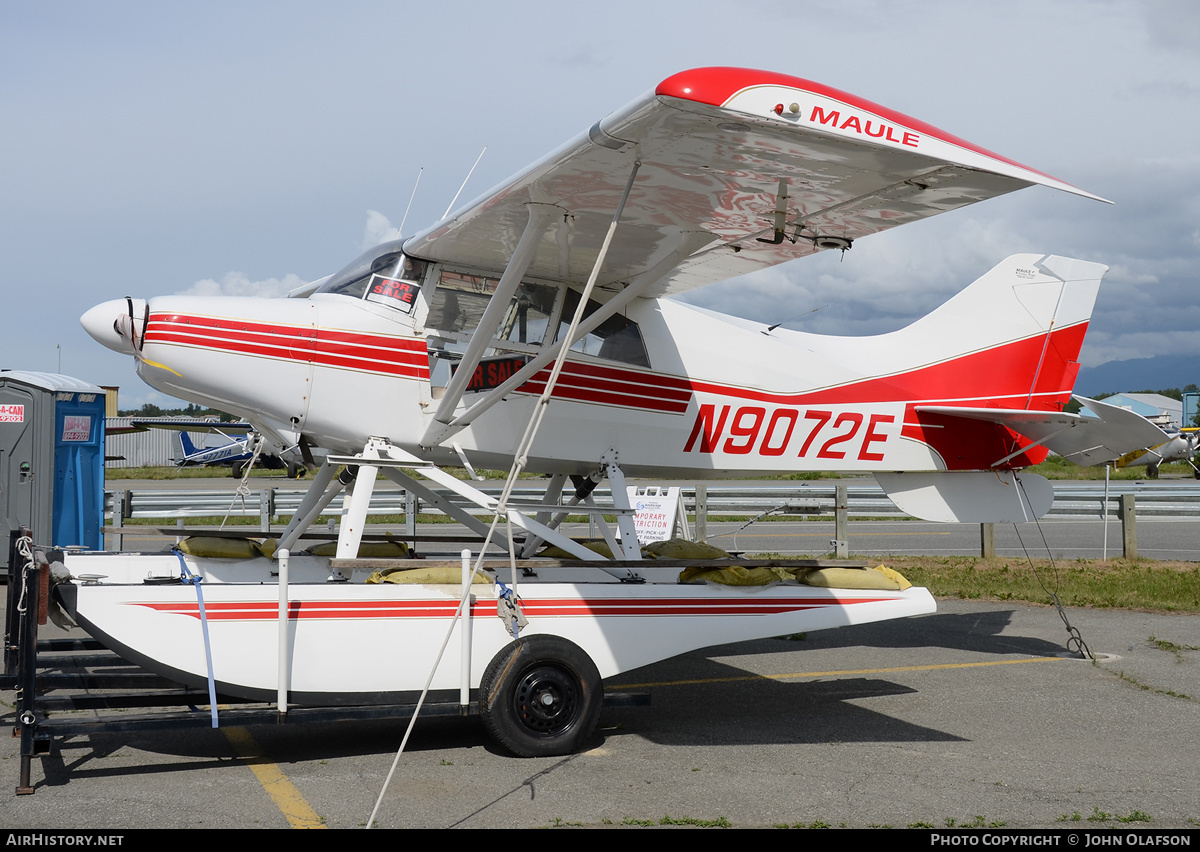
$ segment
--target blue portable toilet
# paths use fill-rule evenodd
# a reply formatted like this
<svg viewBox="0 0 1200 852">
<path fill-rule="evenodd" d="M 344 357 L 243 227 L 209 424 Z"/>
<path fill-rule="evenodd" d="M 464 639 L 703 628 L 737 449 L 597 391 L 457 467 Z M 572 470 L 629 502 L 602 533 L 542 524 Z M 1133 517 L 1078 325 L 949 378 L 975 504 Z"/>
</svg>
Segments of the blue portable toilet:
<svg viewBox="0 0 1200 852">
<path fill-rule="evenodd" d="M 103 548 L 105 391 L 101 388 L 60 374 L 0 370 L 0 506 L 9 532 L 23 525 L 32 529 L 36 542 L 58 547 L 79 546 L 99 550 Z M 7 546 L 0 557 L 7 567 Z"/>
</svg>

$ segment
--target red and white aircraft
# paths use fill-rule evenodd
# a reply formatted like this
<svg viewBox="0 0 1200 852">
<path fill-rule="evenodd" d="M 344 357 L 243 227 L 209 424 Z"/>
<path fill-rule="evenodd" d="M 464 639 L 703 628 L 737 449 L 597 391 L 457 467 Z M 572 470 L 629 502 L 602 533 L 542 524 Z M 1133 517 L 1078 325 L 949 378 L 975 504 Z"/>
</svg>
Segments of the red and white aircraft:
<svg viewBox="0 0 1200 852">
<path fill-rule="evenodd" d="M 139 375 L 157 390 L 243 416 L 280 451 L 312 461 L 321 452 L 356 455 L 373 440 L 423 463 L 508 468 L 585 287 L 585 310 L 526 470 L 587 476 L 604 467 L 637 476 L 718 477 L 810 470 L 872 471 L 902 507 L 919 516 L 949 520 L 1026 520 L 1048 509 L 1049 488 L 1027 476 L 1024 496 L 1012 487 L 1011 471 L 1039 462 L 1062 436 L 1086 424 L 1060 411 L 1070 397 L 1080 349 L 1104 266 L 1050 255 L 1028 254 L 1007 258 L 939 309 L 902 330 L 872 337 L 833 337 L 790 331 L 704 311 L 667 298 L 678 292 L 829 249 L 846 250 L 864 236 L 1035 184 L 1097 197 L 885 107 L 806 80 L 739 68 L 705 68 L 680 73 L 493 190 L 417 236 L 372 248 L 340 272 L 284 299 L 169 297 L 108 301 L 85 314 L 83 326 L 102 344 L 137 357 Z"/>
<path fill-rule="evenodd" d="M 1017 473 L 1052 449 L 1084 460 L 1106 460 L 1156 440 L 1137 426 L 1063 413 L 1104 266 L 1038 252 L 1006 258 L 947 303 L 901 331 L 867 337 L 832 337 L 779 329 L 682 304 L 670 295 L 826 250 L 849 251 L 856 241 L 884 230 L 1037 184 L 1092 199 L 1097 197 L 912 118 L 810 80 L 739 68 L 702 68 L 668 77 L 653 91 L 417 236 L 380 245 L 338 272 L 282 299 L 167 297 L 121 299 L 91 309 L 82 324 L 99 343 L 136 357 L 138 373 L 155 389 L 247 419 L 282 455 L 322 462 L 298 515 L 279 542 L 287 549 L 330 501 L 341 484 L 333 479 L 337 464 L 357 466 L 337 546 L 339 557 L 355 557 L 377 469 L 481 533 L 489 530 L 471 514 L 457 509 L 426 484 L 434 480 L 526 531 L 521 556 L 546 540 L 585 560 L 600 558 L 557 530 L 568 477 L 574 502 L 594 512 L 589 490 L 609 478 L 621 529 L 605 533 L 625 565 L 608 569 L 601 597 L 586 613 L 603 640 L 573 638 L 595 658 L 603 676 L 711 642 L 807 628 L 766 619 L 727 601 L 729 594 L 694 591 L 671 580 L 659 587 L 612 586 L 611 575 L 644 580 L 646 573 L 627 568 L 638 554 L 628 505 L 623 504 L 624 475 L 710 478 L 809 470 L 871 471 L 902 509 L 926 518 L 963 521 L 1029 521 L 1048 510 L 1053 495 L 1044 478 Z M 804 610 L 808 628 L 927 612 L 933 603 L 922 589 L 868 600 L 842 595 L 838 616 L 795 591 L 774 592 L 791 618 Z M 479 492 L 441 467 L 518 468 L 552 474 L 546 498 L 537 506 L 521 507 Z M 343 658 L 317 665 L 301 691 L 311 695 L 396 691 L 370 678 L 330 685 Z M 598 593 L 585 583 L 553 583 L 544 592 L 556 617 L 581 614 L 563 601 Z M 627 607 L 631 588 L 641 588 L 648 634 L 632 630 Z M 129 627 L 128 589 L 97 632 Z M 228 666 L 247 665 L 248 633 L 230 641 Z M 311 660 L 359 634 L 311 639 Z M 680 638 L 663 625 L 688 617 L 699 632 Z M 138 627 L 155 648 L 175 645 L 161 640 L 163 627 Z M 266 662 L 257 685 L 238 688 L 259 695 L 275 675 Z M 106 595 L 103 584 L 77 587 L 81 601 Z M 172 672 L 203 670 L 203 661 L 163 663 Z M 723 604 L 698 604 L 689 595 L 717 594 Z M 603 614 L 627 619 L 610 631 Z M 346 594 L 317 585 L 312 595 Z"/>
</svg>

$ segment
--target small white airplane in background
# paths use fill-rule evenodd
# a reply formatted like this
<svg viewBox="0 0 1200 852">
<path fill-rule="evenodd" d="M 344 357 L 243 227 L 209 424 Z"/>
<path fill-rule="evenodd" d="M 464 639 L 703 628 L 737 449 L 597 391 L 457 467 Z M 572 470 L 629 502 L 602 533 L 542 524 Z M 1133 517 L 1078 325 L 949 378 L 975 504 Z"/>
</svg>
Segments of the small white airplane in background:
<svg viewBox="0 0 1200 852">
<path fill-rule="evenodd" d="M 178 432 L 180 454 L 175 460 L 176 466 L 230 465 L 232 474 L 236 479 L 241 477 L 247 464 L 253 459 L 260 438 L 250 422 L 222 422 L 212 419 L 132 419 L 128 426 L 109 430 L 107 434 L 125 434 L 158 429 Z M 260 451 L 256 463 L 269 470 L 286 470 L 288 478 L 303 478 L 306 469 L 298 462 L 288 462 L 273 453 Z M 218 434 L 225 442 L 213 445 L 196 446 L 190 435 L 198 433 Z"/>
<path fill-rule="evenodd" d="M 245 433 L 240 437 L 233 437 L 220 430 L 216 430 L 225 439 L 223 443 L 198 447 L 194 444 L 188 432 L 180 430 L 178 434 L 181 454 L 175 463 L 180 466 L 219 464 L 231 464 L 248 461 L 253 455 L 252 443 L 253 439 L 248 432 L 252 427 L 247 423 Z M 236 475 L 240 476 L 242 472 L 238 471 Z"/>
<path fill-rule="evenodd" d="M 1193 460 L 1200 449 L 1200 429 L 1192 427 L 1182 429 L 1164 430 L 1165 441 L 1150 447 L 1129 452 L 1118 459 L 1114 465 L 1118 468 L 1122 468 L 1146 465 L 1149 478 L 1158 478 L 1160 464 L 1176 461 L 1187 461 L 1192 467 L 1196 478 L 1200 479 L 1200 470 Z"/>
<path fill-rule="evenodd" d="M 221 436 L 226 441 L 215 445 L 208 444 L 199 448 L 192 442 L 191 433 L 202 431 L 194 424 L 178 430 L 181 454 L 175 463 L 180 466 L 230 465 L 233 478 L 241 478 L 246 467 L 252 460 L 269 470 L 285 470 L 289 479 L 303 478 L 306 469 L 297 461 L 288 462 L 273 453 L 259 453 L 257 460 L 254 459 L 256 446 L 261 439 L 250 423 L 222 423 L 218 425 L 210 424 L 208 430 Z"/>
</svg>

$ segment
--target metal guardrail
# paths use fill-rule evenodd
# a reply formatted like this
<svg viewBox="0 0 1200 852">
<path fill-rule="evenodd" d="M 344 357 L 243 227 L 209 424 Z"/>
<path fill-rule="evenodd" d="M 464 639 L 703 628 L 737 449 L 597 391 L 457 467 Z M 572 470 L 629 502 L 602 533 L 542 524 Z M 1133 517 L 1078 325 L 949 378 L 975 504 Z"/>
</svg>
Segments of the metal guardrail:
<svg viewBox="0 0 1200 852">
<path fill-rule="evenodd" d="M 106 493 L 105 517 L 114 517 L 114 505 L 125 500 L 124 518 L 138 518 L 259 517 L 267 525 L 295 512 L 303 495 L 303 490 L 272 488 L 255 491 L 244 499 L 227 490 L 163 490 L 115 491 Z M 753 516 L 777 509 L 776 514 L 810 516 L 833 515 L 836 483 L 808 483 L 785 485 L 773 482 L 760 485 L 709 486 L 705 489 L 708 517 L 726 515 Z M 1200 518 L 1200 483 L 1157 483 L 1148 488 L 1144 483 L 1123 481 L 1110 484 L 1107 503 L 1109 518 L 1119 518 L 1119 501 L 1122 494 L 1136 494 L 1138 517 Z M 1103 482 L 1086 483 L 1054 483 L 1055 498 L 1049 516 L 1101 518 L 1105 502 Z M 848 517 L 906 517 L 876 484 L 843 483 L 848 487 Z M 373 492 L 370 515 L 403 515 L 408 497 L 403 490 L 381 486 Z M 516 501 L 538 502 L 544 489 L 532 485 L 514 490 Z M 696 488 L 684 486 L 681 490 L 689 514 L 695 512 Z M 599 505 L 612 504 L 608 488 L 597 488 L 594 495 Z M 478 513 L 478 509 L 456 495 L 448 495 L 454 503 Z M 480 490 L 498 498 L 501 485 L 484 485 Z M 421 505 L 420 512 L 437 513 L 435 508 Z"/>
</svg>

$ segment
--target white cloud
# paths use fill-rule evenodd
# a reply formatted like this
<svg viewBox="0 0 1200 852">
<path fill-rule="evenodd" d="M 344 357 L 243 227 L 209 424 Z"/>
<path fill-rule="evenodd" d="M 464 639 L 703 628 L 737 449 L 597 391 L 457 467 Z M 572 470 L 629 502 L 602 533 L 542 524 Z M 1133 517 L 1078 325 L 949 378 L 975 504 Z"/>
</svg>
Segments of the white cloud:
<svg viewBox="0 0 1200 852">
<path fill-rule="evenodd" d="M 1200 355 L 1200 331 L 1162 331 L 1151 328 L 1144 331 L 1113 333 L 1089 333 L 1079 360 L 1086 366 L 1094 366 L 1111 361 L 1148 357 L 1147 352 L 1158 354 L 1175 354 L 1182 357 Z"/>
<path fill-rule="evenodd" d="M 235 271 L 224 274 L 220 280 L 206 279 L 199 281 L 175 295 L 262 297 L 279 297 L 286 296 L 288 292 L 307 283 L 304 279 L 290 272 L 282 278 L 270 278 L 257 281 L 253 281 L 243 273 Z"/>
<path fill-rule="evenodd" d="M 375 210 L 368 210 L 366 223 L 361 247 L 364 251 L 383 242 L 396 239 L 400 236 L 398 228 L 394 227 L 385 215 Z"/>
</svg>

